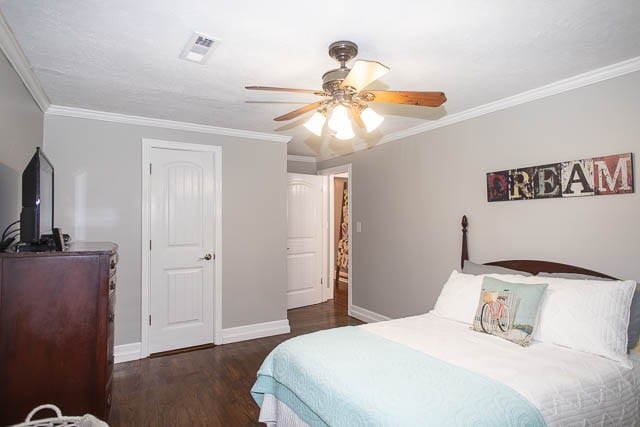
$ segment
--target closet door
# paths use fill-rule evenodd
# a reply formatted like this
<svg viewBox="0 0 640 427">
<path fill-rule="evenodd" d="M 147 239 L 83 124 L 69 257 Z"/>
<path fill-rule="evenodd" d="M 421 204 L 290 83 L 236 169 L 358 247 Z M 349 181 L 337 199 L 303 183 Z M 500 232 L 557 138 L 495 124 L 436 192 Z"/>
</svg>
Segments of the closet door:
<svg viewBox="0 0 640 427">
<path fill-rule="evenodd" d="M 288 174 L 288 192 L 287 221 L 288 225 L 287 248 L 288 281 L 287 296 L 287 308 L 293 308 L 315 304 L 322 302 L 322 274 L 321 270 L 322 254 L 322 187 L 323 177 L 314 175 L 294 174 Z"/>
</svg>

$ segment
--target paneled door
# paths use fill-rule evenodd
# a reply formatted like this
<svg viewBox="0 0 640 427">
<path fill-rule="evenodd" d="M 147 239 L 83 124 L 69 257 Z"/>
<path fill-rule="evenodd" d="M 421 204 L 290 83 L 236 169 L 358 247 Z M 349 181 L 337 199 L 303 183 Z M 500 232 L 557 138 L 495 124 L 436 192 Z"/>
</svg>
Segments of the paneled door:
<svg viewBox="0 0 640 427">
<path fill-rule="evenodd" d="M 288 281 L 287 296 L 287 309 L 316 304 L 322 302 L 322 275 L 321 270 L 322 252 L 322 190 L 323 176 L 318 176 L 289 173 L 288 178 L 288 192 L 287 221 L 288 225 L 287 248 Z"/>
<path fill-rule="evenodd" d="M 215 217 L 214 153 L 207 151 L 191 151 L 153 147 L 150 153 L 151 192 L 150 217 L 150 289 L 149 352 L 153 353 L 206 344 L 213 342 L 213 320 L 215 249 Z"/>
</svg>

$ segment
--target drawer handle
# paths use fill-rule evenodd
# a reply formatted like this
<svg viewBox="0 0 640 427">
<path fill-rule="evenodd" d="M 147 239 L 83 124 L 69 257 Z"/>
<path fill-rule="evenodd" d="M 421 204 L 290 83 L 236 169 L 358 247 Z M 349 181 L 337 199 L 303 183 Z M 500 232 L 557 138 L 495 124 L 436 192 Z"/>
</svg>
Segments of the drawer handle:
<svg viewBox="0 0 640 427">
<path fill-rule="evenodd" d="M 108 317 L 108 321 L 111 322 L 115 321 L 114 320 L 114 313 L 110 313 Z"/>
<path fill-rule="evenodd" d="M 115 281 L 111 281 L 109 287 L 110 290 L 115 290 L 116 286 L 116 285 Z"/>
<path fill-rule="evenodd" d="M 112 261 L 111 259 L 110 265 L 110 269 L 114 269 L 116 265 L 116 262 L 114 258 Z"/>
</svg>

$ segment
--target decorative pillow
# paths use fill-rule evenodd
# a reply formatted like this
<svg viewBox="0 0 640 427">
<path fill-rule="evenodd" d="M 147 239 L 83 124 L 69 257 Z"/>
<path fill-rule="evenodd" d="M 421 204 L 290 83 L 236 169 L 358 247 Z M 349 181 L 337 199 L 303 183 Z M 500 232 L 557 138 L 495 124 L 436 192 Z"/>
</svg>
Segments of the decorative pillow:
<svg viewBox="0 0 640 427">
<path fill-rule="evenodd" d="M 512 283 L 489 277 L 484 277 L 482 284 L 482 289 L 473 324 L 474 330 L 495 335 L 522 346 L 527 346 L 531 341 L 537 325 L 540 310 L 547 285 L 546 283 L 532 284 Z"/>
<path fill-rule="evenodd" d="M 468 324 L 472 324 L 482 283 L 482 277 L 468 274 L 459 273 L 454 269 L 449 278 L 445 284 L 437 300 L 432 313 L 440 317 Z"/>
<path fill-rule="evenodd" d="M 631 303 L 629 324 L 628 331 L 628 350 L 630 351 L 639 344 L 640 336 L 640 285 L 637 285 Z M 550 273 L 540 272 L 537 277 L 549 277 L 569 279 L 580 280 L 610 281 L 614 281 L 612 279 L 600 278 L 595 276 L 571 273 Z"/>
<path fill-rule="evenodd" d="M 631 304 L 637 283 L 630 281 L 575 280 L 556 278 L 545 278 L 549 285 L 546 297 L 542 307 L 540 323 L 534 339 L 568 347 L 577 350 L 591 353 L 627 363 L 628 335 Z"/>
<path fill-rule="evenodd" d="M 477 264 L 465 259 L 463 267 L 462 272 L 466 274 L 480 275 L 487 274 L 515 274 L 525 276 L 531 276 L 530 273 L 497 266 L 486 265 L 482 264 Z"/>
</svg>

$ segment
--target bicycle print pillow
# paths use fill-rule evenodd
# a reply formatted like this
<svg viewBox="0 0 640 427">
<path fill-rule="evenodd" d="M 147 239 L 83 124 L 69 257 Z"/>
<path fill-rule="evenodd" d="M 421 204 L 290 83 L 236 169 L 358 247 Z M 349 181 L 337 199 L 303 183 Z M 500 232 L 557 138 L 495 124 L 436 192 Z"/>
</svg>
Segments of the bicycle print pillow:
<svg viewBox="0 0 640 427">
<path fill-rule="evenodd" d="M 473 324 L 473 330 L 495 335 L 522 346 L 527 346 L 531 341 L 536 329 L 543 298 L 548 285 L 543 283 L 539 284 L 523 284 L 507 282 L 490 277 L 484 277 L 480 297 Z"/>
</svg>

